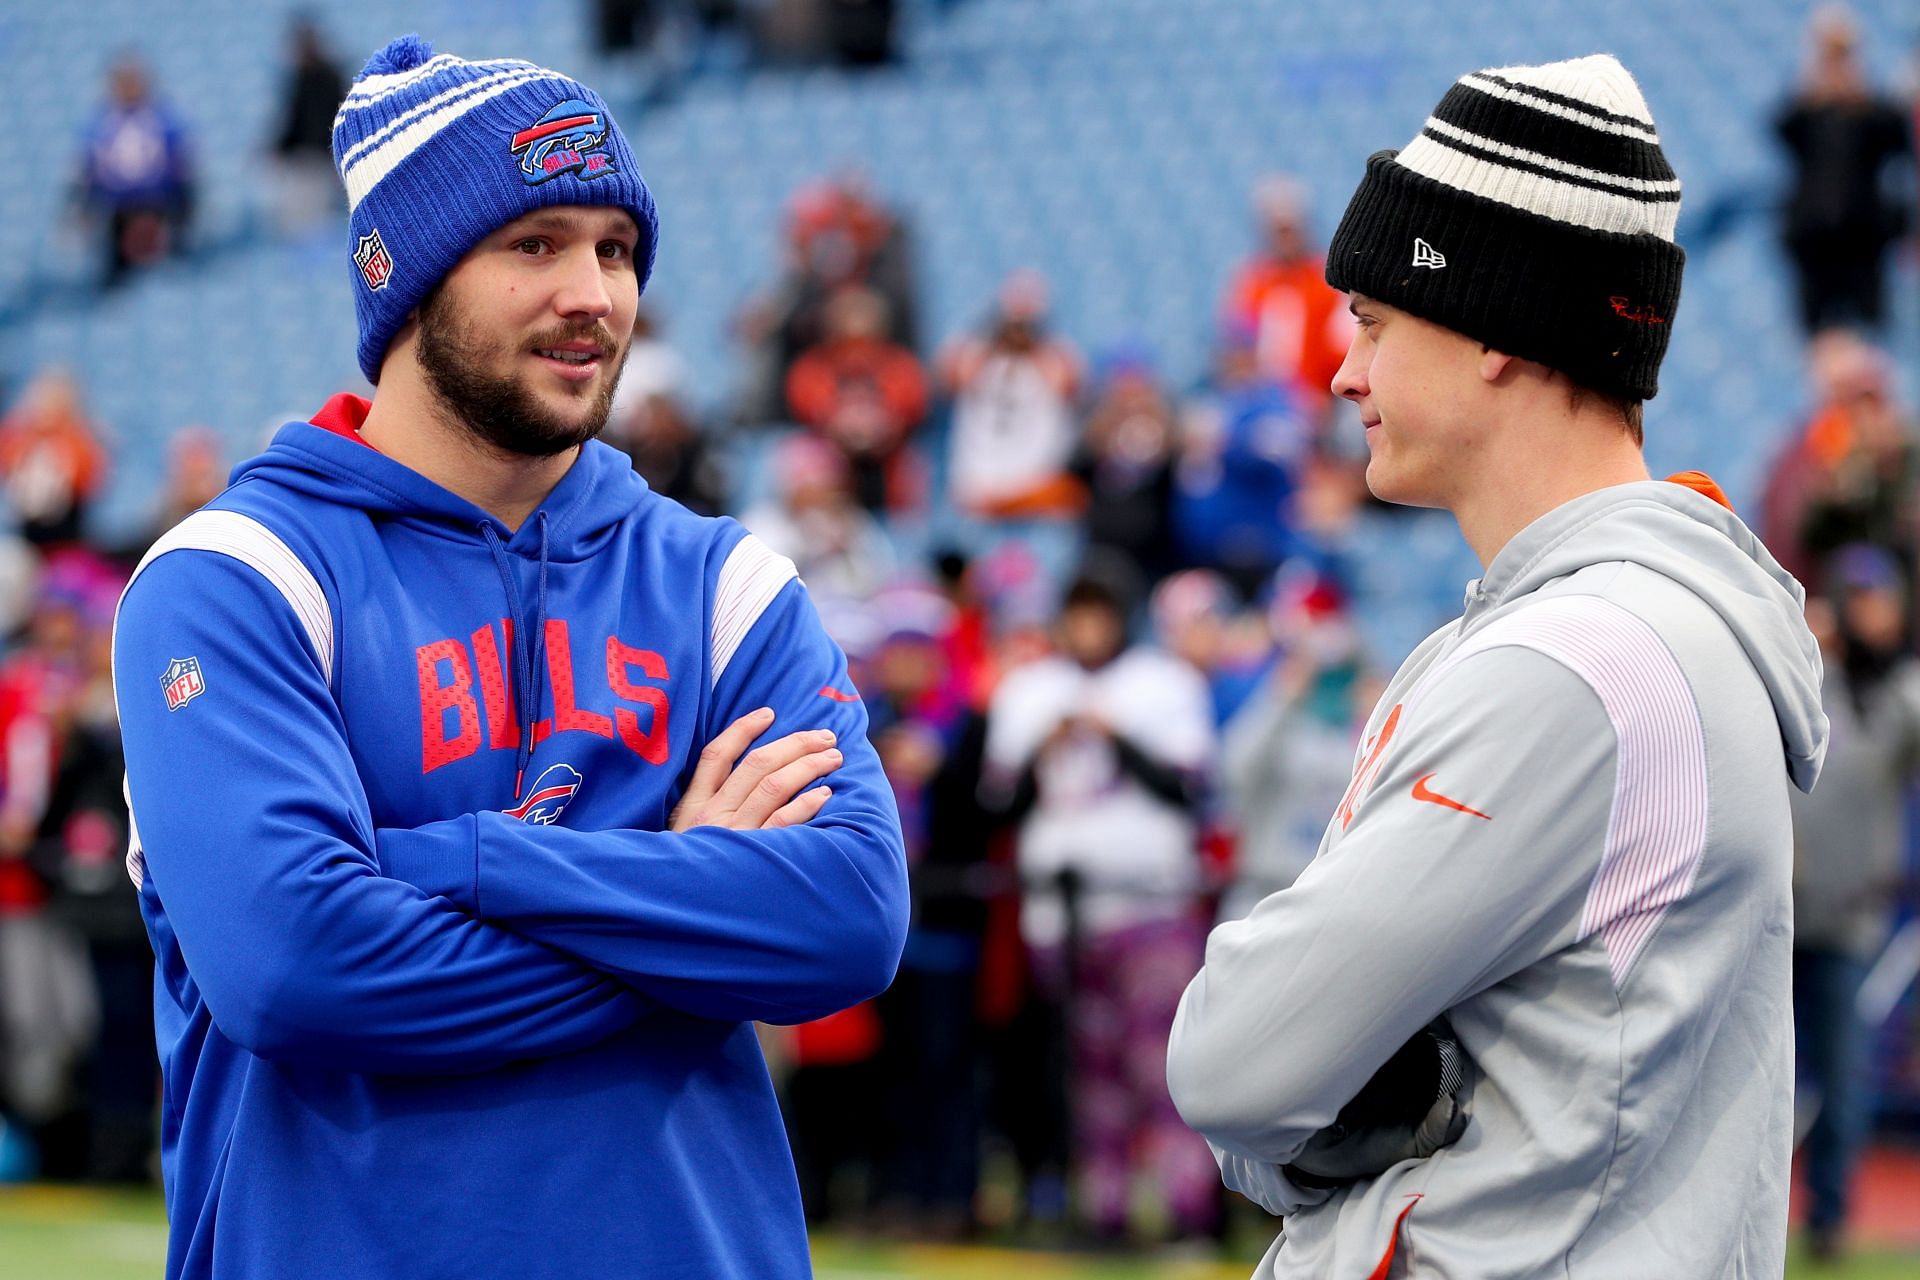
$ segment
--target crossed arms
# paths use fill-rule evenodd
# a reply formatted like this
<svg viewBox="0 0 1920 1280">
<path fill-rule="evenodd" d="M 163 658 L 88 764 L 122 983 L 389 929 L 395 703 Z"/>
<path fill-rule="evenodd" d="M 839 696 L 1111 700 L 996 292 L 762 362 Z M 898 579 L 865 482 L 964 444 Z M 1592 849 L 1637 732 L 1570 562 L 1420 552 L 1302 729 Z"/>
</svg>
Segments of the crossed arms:
<svg viewBox="0 0 1920 1280">
<path fill-rule="evenodd" d="M 151 880 L 186 967 L 166 977 L 184 1008 L 202 1000 L 220 1032 L 256 1055 L 354 1071 L 426 1075 L 471 1072 L 580 1049 L 664 1009 L 719 1020 L 804 1021 L 857 1002 L 888 985 L 904 940 L 907 898 L 897 812 L 867 737 L 864 707 L 818 698 L 822 685 L 844 686 L 845 667 L 798 582 L 789 583 L 750 632 L 714 693 L 711 722 L 726 725 L 693 775 L 668 831 L 575 831 L 478 812 L 410 829 L 375 829 L 338 708 L 295 617 L 259 572 L 219 554 L 180 551 L 155 560 L 126 595 L 116 627 L 115 659 L 135 820 Z M 209 689 L 178 714 L 167 711 L 151 671 L 155 655 L 199 657 Z M 776 725 L 833 731 L 841 761 L 807 733 L 767 742 Z M 736 768 L 740 749 L 753 737 L 764 743 Z M 831 769 L 831 795 L 808 786 Z"/>
</svg>

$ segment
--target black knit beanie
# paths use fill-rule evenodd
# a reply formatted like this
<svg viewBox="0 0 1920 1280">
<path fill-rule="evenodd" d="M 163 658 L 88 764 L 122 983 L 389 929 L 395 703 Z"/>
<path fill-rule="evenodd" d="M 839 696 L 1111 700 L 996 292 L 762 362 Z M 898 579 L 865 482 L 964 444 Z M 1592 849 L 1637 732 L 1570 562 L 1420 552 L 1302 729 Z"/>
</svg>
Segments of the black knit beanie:
<svg viewBox="0 0 1920 1280">
<path fill-rule="evenodd" d="M 1630 73 L 1609 54 L 1568 61 L 1475 72 L 1458 79 L 1406 149 L 1374 153 L 1327 252 L 1326 279 L 1336 289 L 1361 293 L 1464 334 L 1497 350 L 1556 368 L 1584 387 L 1627 400 L 1652 398 L 1680 293 L 1684 253 L 1674 242 L 1681 186 L 1661 150 L 1649 109 Z"/>
</svg>

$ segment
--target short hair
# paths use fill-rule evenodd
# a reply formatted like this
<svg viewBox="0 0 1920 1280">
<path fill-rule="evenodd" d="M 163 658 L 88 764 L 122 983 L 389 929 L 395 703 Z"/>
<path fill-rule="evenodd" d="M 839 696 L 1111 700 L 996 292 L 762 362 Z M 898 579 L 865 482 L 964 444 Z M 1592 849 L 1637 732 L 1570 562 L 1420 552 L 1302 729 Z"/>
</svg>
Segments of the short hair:
<svg viewBox="0 0 1920 1280">
<path fill-rule="evenodd" d="M 1630 439 L 1639 447 L 1644 447 L 1644 402 L 1640 399 L 1622 397 L 1573 383 L 1569 393 L 1569 406 L 1576 413 L 1591 401 L 1609 410 L 1619 418 Z"/>
</svg>

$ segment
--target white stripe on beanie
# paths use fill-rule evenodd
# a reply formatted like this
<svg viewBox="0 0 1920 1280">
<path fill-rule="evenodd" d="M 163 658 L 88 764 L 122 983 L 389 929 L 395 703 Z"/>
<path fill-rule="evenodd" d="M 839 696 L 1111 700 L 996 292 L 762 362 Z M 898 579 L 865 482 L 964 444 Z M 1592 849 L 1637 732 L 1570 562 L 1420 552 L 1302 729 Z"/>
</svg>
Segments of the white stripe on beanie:
<svg viewBox="0 0 1920 1280">
<path fill-rule="evenodd" d="M 396 133 L 449 103 L 487 86 L 511 79 L 516 83 L 553 74 L 530 64 L 521 64 L 522 71 L 507 70 L 460 82 L 429 99 L 410 108 L 375 132 L 355 143 L 340 160 L 341 171 L 350 173 L 363 156 L 381 145 Z"/>
<path fill-rule="evenodd" d="M 551 72 L 535 71 L 493 83 L 434 112 L 418 119 L 359 160 L 343 177 L 351 214 L 378 183 L 442 130 L 486 102 L 528 81 L 544 78 L 555 78 Z"/>
<path fill-rule="evenodd" d="M 1657 154 L 1658 140 L 1647 105 L 1629 71 L 1610 55 L 1601 54 L 1544 66 L 1500 68 L 1464 75 L 1416 137 L 1396 156 L 1396 163 L 1437 182 L 1542 217 L 1598 231 L 1626 235 L 1651 235 L 1673 242 L 1680 209 L 1680 184 Z M 1617 168 L 1596 168 L 1503 140 L 1499 133 L 1526 139 L 1553 135 L 1555 130 L 1536 128 L 1530 119 L 1543 115 L 1572 124 L 1559 126 L 1559 132 L 1592 140 L 1585 148 Z M 1650 146 L 1655 148 L 1655 178 L 1625 171 Z M 1472 113 L 1473 130 L 1440 117 L 1458 101 Z M 1469 106 L 1462 89 L 1492 100 L 1491 110 Z"/>
<path fill-rule="evenodd" d="M 1447 186 L 1524 210 L 1535 215 L 1599 231 L 1621 234 L 1653 234 L 1672 242 L 1680 206 L 1676 200 L 1653 205 L 1641 200 L 1547 178 L 1478 159 L 1422 135 L 1414 140 L 1396 156 L 1397 163 Z"/>
<path fill-rule="evenodd" d="M 1513 102 L 1599 130 L 1629 137 L 1639 138 L 1657 145 L 1660 140 L 1651 121 L 1644 125 L 1593 114 L 1565 102 L 1546 98 L 1527 92 L 1524 86 L 1516 84 L 1504 84 L 1486 77 L 1497 74 L 1505 78 L 1506 72 L 1470 73 L 1460 78 L 1460 82 L 1496 98 Z"/>
</svg>

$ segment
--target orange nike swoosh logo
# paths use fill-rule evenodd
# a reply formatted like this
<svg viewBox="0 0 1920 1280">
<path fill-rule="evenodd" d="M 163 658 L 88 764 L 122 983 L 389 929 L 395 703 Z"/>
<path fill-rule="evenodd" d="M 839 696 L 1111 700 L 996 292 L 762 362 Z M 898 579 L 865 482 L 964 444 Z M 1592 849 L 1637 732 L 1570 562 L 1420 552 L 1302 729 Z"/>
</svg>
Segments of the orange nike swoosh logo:
<svg viewBox="0 0 1920 1280">
<path fill-rule="evenodd" d="M 1412 789 L 1412 795 L 1415 800 L 1433 803 L 1486 820 L 1491 821 L 1490 815 L 1469 807 L 1430 789 L 1427 784 L 1435 774 L 1430 772 L 1417 780 Z"/>
<path fill-rule="evenodd" d="M 857 695 L 845 693 L 829 686 L 821 689 L 818 695 L 840 703 L 854 703 L 859 701 Z"/>
</svg>

